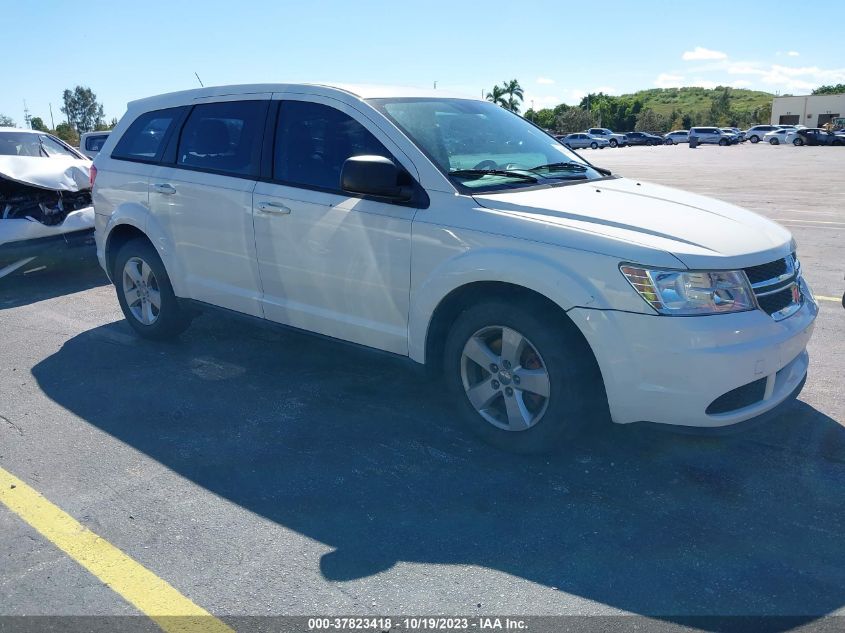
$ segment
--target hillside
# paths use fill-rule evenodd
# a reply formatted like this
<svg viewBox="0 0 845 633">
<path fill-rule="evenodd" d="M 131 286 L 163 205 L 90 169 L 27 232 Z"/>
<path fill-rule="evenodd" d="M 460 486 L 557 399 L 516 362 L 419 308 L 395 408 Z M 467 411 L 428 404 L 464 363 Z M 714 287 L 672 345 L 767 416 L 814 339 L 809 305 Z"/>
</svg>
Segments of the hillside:
<svg viewBox="0 0 845 633">
<path fill-rule="evenodd" d="M 723 88 L 710 89 L 695 87 L 682 87 L 684 88 L 653 89 L 643 90 L 623 96 L 643 100 L 643 108 L 649 108 L 662 115 L 669 116 L 673 110 L 686 113 L 703 112 L 708 112 L 711 107 L 714 95 L 722 92 Z M 753 111 L 757 108 L 771 105 L 774 95 L 766 92 L 731 87 L 729 95 L 730 110 L 741 111 Z"/>
</svg>

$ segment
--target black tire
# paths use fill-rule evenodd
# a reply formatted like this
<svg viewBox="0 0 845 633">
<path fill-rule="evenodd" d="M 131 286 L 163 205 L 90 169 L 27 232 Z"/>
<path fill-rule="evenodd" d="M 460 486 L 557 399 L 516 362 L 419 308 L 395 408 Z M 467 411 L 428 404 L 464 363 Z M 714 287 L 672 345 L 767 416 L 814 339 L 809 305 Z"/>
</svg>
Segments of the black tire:
<svg viewBox="0 0 845 633">
<path fill-rule="evenodd" d="M 143 338 L 155 340 L 165 340 L 174 338 L 184 331 L 190 324 L 192 315 L 180 305 L 174 293 L 164 265 L 154 248 L 146 239 L 136 238 L 123 245 L 117 254 L 112 275 L 120 306 L 129 325 Z M 137 258 L 148 265 L 152 272 L 152 280 L 160 298 L 160 307 L 154 321 L 150 324 L 144 324 L 131 310 L 124 292 L 126 279 L 124 272 L 127 264 L 132 258 Z"/>
<path fill-rule="evenodd" d="M 546 304 L 529 300 L 510 304 L 502 300 L 491 300 L 470 307 L 457 318 L 448 334 L 444 352 L 444 371 L 448 387 L 456 401 L 462 417 L 469 430 L 484 441 L 502 450 L 524 454 L 548 453 L 564 448 L 566 440 L 571 439 L 588 424 L 594 426 L 607 418 L 607 401 L 601 375 L 591 350 L 579 331 L 564 314 L 551 312 Z M 544 411 L 537 423 L 524 430 L 517 431 L 500 428 L 487 420 L 476 410 L 467 396 L 462 375 L 462 358 L 465 344 L 481 330 L 497 327 L 510 328 L 520 333 L 541 357 L 548 376 L 550 388 Z M 493 403 L 505 404 L 503 392 Z"/>
<path fill-rule="evenodd" d="M 759 138 L 757 135 L 753 135 L 748 139 L 754 144 L 758 143 L 760 139 Z"/>
<path fill-rule="evenodd" d="M 804 141 L 799 137 L 800 138 L 795 138 L 793 141 L 793 145 L 796 146 L 802 146 L 804 145 Z"/>
<path fill-rule="evenodd" d="M 773 145 L 778 145 L 780 140 L 775 137 L 774 137 L 770 139 L 770 144 Z"/>
<path fill-rule="evenodd" d="M 610 139 L 609 142 L 609 146 L 612 148 L 616 148 L 618 145 L 618 141 L 615 139 Z"/>
<path fill-rule="evenodd" d="M 591 142 L 590 147 L 595 150 L 596 149 L 598 149 L 598 143 L 594 141 L 595 142 Z"/>
<path fill-rule="evenodd" d="M 721 146 L 727 146 L 731 143 L 726 139 L 723 138 L 719 140 L 718 144 Z"/>
</svg>

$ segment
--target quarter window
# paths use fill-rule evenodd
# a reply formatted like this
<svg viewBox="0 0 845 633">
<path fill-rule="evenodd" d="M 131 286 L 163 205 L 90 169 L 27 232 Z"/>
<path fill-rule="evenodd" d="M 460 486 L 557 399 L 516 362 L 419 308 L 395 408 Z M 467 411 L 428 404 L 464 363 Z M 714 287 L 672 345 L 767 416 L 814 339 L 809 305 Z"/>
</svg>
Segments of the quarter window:
<svg viewBox="0 0 845 633">
<path fill-rule="evenodd" d="M 195 169 L 212 171 L 241 176 L 257 176 L 260 156 L 262 133 L 268 102 L 259 100 L 205 103 L 194 107 L 183 128 L 177 153 L 177 165 Z"/>
<path fill-rule="evenodd" d="M 377 155 L 392 159 L 391 154 L 368 130 L 350 116 L 334 108 L 322 104 L 300 101 L 287 101 L 282 103 L 279 113 L 275 142 L 273 178 L 284 183 L 340 192 L 340 175 L 343 164 L 350 157 L 366 155 Z"/>
<path fill-rule="evenodd" d="M 111 156 L 112 158 L 148 162 L 154 162 L 159 159 L 164 147 L 164 140 L 169 129 L 180 112 L 182 108 L 170 108 L 146 113 L 138 117 L 130 126 L 118 142 Z"/>
</svg>

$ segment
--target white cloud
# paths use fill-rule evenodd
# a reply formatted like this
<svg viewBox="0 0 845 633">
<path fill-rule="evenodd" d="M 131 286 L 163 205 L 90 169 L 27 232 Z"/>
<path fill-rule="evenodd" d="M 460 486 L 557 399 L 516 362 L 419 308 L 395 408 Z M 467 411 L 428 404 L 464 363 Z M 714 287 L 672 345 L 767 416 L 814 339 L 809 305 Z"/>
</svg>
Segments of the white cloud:
<svg viewBox="0 0 845 633">
<path fill-rule="evenodd" d="M 660 88 L 665 88 L 680 87 L 683 83 L 684 77 L 680 75 L 668 73 L 660 73 L 653 83 Z"/>
<path fill-rule="evenodd" d="M 795 51 L 788 51 L 786 54 L 791 57 L 797 57 L 801 54 L 799 52 Z"/>
<path fill-rule="evenodd" d="M 684 61 L 705 60 L 713 60 L 726 59 L 728 55 L 724 52 L 707 49 L 702 47 L 696 47 L 691 51 L 686 51 L 682 54 L 682 58 Z"/>
<path fill-rule="evenodd" d="M 739 79 L 734 81 L 729 84 L 733 87 L 738 88 L 746 88 L 752 85 L 752 81 L 741 79 Z"/>
<path fill-rule="evenodd" d="M 552 79 L 544 77 L 539 77 L 535 80 L 537 84 L 546 85 L 552 85 L 556 82 Z"/>
</svg>

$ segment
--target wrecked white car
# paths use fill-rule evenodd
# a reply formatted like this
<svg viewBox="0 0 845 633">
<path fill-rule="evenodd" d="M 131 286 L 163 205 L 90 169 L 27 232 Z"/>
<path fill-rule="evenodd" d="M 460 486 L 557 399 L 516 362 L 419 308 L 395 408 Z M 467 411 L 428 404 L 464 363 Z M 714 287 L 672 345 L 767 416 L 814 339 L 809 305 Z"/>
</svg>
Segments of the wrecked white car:
<svg viewBox="0 0 845 633">
<path fill-rule="evenodd" d="M 40 256 L 51 254 L 75 247 L 93 244 L 94 212 L 91 201 L 90 160 L 54 136 L 39 131 L 8 128 L 0 128 L 0 279 Z"/>
</svg>

